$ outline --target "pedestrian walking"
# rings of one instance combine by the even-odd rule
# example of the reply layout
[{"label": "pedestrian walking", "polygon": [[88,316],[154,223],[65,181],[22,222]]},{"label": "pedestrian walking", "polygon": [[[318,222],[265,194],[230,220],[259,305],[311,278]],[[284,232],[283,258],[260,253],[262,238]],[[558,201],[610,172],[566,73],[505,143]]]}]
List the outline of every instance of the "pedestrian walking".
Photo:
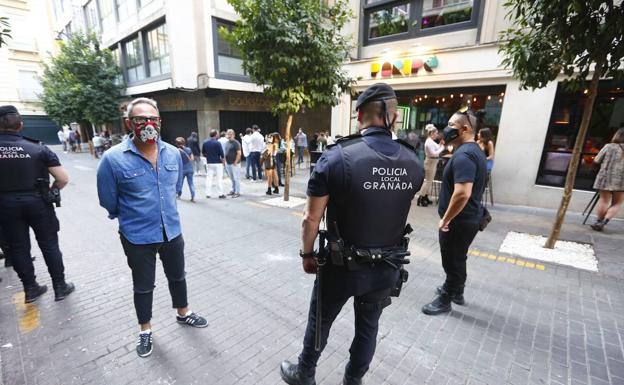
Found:
[{"label": "pedestrian walking", "polygon": [[262,169],[260,161],[260,157],[262,152],[265,148],[265,143],[264,138],[260,132],[260,128],[256,125],[253,125],[249,145],[249,160],[251,161],[252,175],[254,181],[263,179],[262,173]]},{"label": "pedestrian walking", "polygon": [[[302,247],[300,251],[304,272],[317,275],[311,299],[302,351],[296,364],[285,361],[281,364],[280,373],[283,380],[290,385],[315,385],[316,365],[327,342],[331,326],[346,302],[354,296],[355,333],[343,379],[343,385],[362,385],[362,378],[367,372],[375,350],[380,317],[384,308],[391,303],[390,295],[398,296],[400,285],[407,277],[402,267],[407,255],[406,221],[412,201],[423,180],[424,172],[415,154],[410,148],[392,140],[390,131],[398,115],[396,95],[391,87],[380,82],[365,90],[358,98],[356,106],[364,133],[343,138],[321,156],[308,182],[307,199],[302,226]],[[324,252],[317,256],[313,250],[326,207],[330,246],[325,250],[322,233],[319,249]],[[324,257],[328,249],[332,250],[330,255]]]},{"label": "pedestrian walking", "polygon": [[278,194],[279,192],[277,170],[276,171],[277,165],[276,157],[278,152],[280,140],[279,136],[276,132],[272,134],[268,135],[269,142],[262,154],[261,159],[265,172],[268,188],[266,192],[266,195]]},{"label": "pedestrian walking", "polygon": [[284,186],[285,176],[286,154],[286,141],[279,135],[276,131],[273,135],[273,143],[276,143],[277,151],[275,155],[275,169],[277,177],[278,184],[279,188]]},{"label": "pedestrian walking", "polygon": [[68,139],[69,145],[71,152],[75,152],[76,150],[76,131],[70,128],[69,131],[68,135]]},{"label": "pedestrian walking", "polygon": [[201,153],[199,143],[199,138],[197,132],[192,132],[190,136],[187,139],[187,144],[186,142],[187,147],[191,150],[193,157],[193,166],[195,173],[195,175],[199,175],[203,173],[204,169],[201,158]]},{"label": "pedestrian walking", "polygon": [[132,271],[134,294],[134,303],[140,329],[136,350],[139,357],[147,357],[154,351],[151,325],[153,292],[155,286],[156,254],[160,256],[167,279],[173,306],[176,310],[176,321],[181,324],[202,328],[208,325],[206,319],[189,310],[187,298],[187,285],[185,277],[184,244],[176,202],[176,192],[182,184],[183,163],[178,149],[160,140],[160,115],[155,101],[145,98],[138,98],[128,104],[125,122],[126,127],[134,131],[134,136],[112,148],[104,154],[97,171],[97,186],[100,205],[106,209],[111,219],[118,218],[120,238],[128,264]]},{"label": "pedestrian walking", "polygon": [[[194,202],[195,194],[195,188],[193,178],[194,171],[193,164],[194,156],[191,149],[186,146],[186,140],[182,137],[176,137],[176,144],[181,155],[183,166],[183,179],[186,179],[188,184],[191,196],[191,202]],[[182,194],[182,190],[184,182],[181,183],[177,191],[177,195],[179,199]]]},{"label": "pedestrian walking", "polygon": [[222,131],[219,133],[219,137],[218,141],[221,145],[224,153],[225,153],[225,148],[228,141],[227,137],[226,136],[226,131]]},{"label": "pedestrian walking", "polygon": [[95,134],[92,140],[94,148],[94,152],[95,158],[99,158],[104,152],[104,150],[105,140],[103,136],[99,134]]},{"label": "pedestrian walking", "polygon": [[593,188],[599,191],[599,198],[597,206],[597,218],[595,223],[591,225],[592,230],[603,231],[604,227],[612,218],[616,216],[624,202],[624,127],[617,130],[610,143],[604,146],[594,159],[594,163],[600,167]]},{"label": "pedestrian walking", "polygon": [[232,189],[229,194],[232,198],[236,198],[240,196],[240,172],[241,150],[241,145],[236,139],[234,130],[229,129],[226,134],[228,141],[226,145],[225,158],[226,163],[225,168],[232,185]]},{"label": "pedestrian walking", "polygon": [[467,252],[479,229],[480,223],[486,212],[480,202],[486,185],[487,171],[485,154],[476,142],[474,133],[478,126],[478,117],[466,107],[452,115],[443,133],[445,144],[453,146],[453,155],[444,168],[438,206],[439,222],[439,240],[442,263],[446,276],[444,284],[436,289],[437,297],[430,303],[423,306],[422,311],[429,316],[451,311],[451,301],[459,305],[464,305],[464,288],[467,276],[466,268]]},{"label": "pedestrian walking", "polygon": [[74,131],[75,133],[76,148],[76,152],[82,153],[81,142],[81,137],[80,130],[79,128]]},{"label": "pedestrian walking", "polygon": [[428,196],[430,192],[434,177],[436,172],[440,154],[444,151],[445,147],[443,144],[436,142],[440,139],[438,131],[435,125],[431,124],[427,124],[426,129],[428,136],[425,142],[425,154],[426,156],[424,164],[425,174],[425,181],[421,189],[418,194],[417,205],[425,207],[433,203]]},{"label": "pedestrian walking", "polygon": [[299,128],[298,132],[294,139],[295,139],[297,151],[297,165],[301,165],[304,161],[304,157],[305,149],[307,148],[308,144],[307,135],[303,132],[303,128]]},{"label": "pedestrian walking", "polygon": [[[32,228],[50,274],[55,295],[55,301],[62,300],[76,289],[73,284],[65,280],[63,259],[58,240],[59,222],[56,216],[53,203],[60,204],[60,190],[68,184],[68,175],[60,163],[57,155],[39,141],[22,136],[23,121],[15,106],[0,106],[0,230],[7,247],[3,248],[23,284],[26,303],[33,302],[47,291],[47,285],[38,285],[31,256],[31,246],[29,229]],[[50,187],[50,174],[55,180]]]},{"label": "pedestrian walking", "polygon": [[202,152],[207,161],[206,185],[205,192],[206,198],[211,198],[213,179],[215,176],[218,192],[218,198],[225,199],[226,197],[223,191],[223,176],[224,164],[225,162],[223,148],[218,140],[218,131],[214,129],[209,134],[210,138],[203,143],[202,148]]},{"label": "pedestrian walking", "polygon": [[62,127],[60,127],[57,133],[57,135],[59,142],[63,145],[63,149],[64,153],[67,153],[68,151],[67,146],[68,148],[67,139],[67,138],[64,131]]}]

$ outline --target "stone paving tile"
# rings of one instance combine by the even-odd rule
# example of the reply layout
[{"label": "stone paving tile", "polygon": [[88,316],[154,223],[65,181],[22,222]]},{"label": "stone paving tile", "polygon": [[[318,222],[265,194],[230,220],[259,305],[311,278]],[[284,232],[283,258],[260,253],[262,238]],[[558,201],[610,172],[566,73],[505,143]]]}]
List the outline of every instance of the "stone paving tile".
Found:
[{"label": "stone paving tile", "polygon": [[[132,301],[131,278],[119,242],[115,225],[97,205],[94,183],[95,161],[79,155],[62,157],[73,178],[64,195],[63,207],[58,210],[63,230],[60,235],[68,279],[76,283],[78,290],[64,301],[56,304],[48,294],[30,309],[38,311],[39,327],[29,332],[19,331],[25,313],[12,302],[21,290],[15,274],[7,270],[0,271],[3,280],[0,301],[0,345],[11,342],[14,348],[0,350],[2,379],[7,384],[282,384],[277,368],[281,359],[295,359],[301,347],[313,277],[302,274],[298,257],[300,218],[295,210],[259,206],[265,185],[243,182],[243,198],[223,201],[200,199],[195,205],[183,199],[179,204],[184,229],[190,305],[196,311],[207,316],[211,326],[201,331],[176,325],[163,272],[158,270],[154,304],[155,351],[149,359],[139,359],[134,351],[137,330]],[[466,292],[467,306],[455,306],[448,316],[426,317],[419,308],[434,296],[434,287],[443,280],[437,245],[434,209],[414,207],[409,217],[414,228],[410,277],[403,293],[382,315],[377,352],[365,381],[369,384],[514,384],[624,384],[624,304],[623,281],[606,271],[596,274],[548,264],[543,271],[474,256],[469,257],[469,280]],[[340,384],[353,332],[353,305],[347,304],[333,327],[328,345],[318,366],[318,384]],[[494,210],[496,220],[503,227],[513,222],[530,232],[546,228],[547,217],[510,209]],[[496,252],[504,230],[492,227],[492,231],[479,234],[474,244],[480,251]],[[35,247],[36,265],[41,283],[50,284],[43,262]],[[303,175],[296,177],[292,192],[302,197]],[[577,234],[577,225],[566,224],[567,234]],[[198,178],[200,194],[203,190],[203,178]],[[616,260],[611,254],[605,260]]]}]

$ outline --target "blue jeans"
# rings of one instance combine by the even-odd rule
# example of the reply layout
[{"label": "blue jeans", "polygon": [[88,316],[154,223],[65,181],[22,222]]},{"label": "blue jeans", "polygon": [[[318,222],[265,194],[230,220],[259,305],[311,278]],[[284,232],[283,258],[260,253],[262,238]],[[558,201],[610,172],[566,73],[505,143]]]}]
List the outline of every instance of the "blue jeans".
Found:
[{"label": "blue jeans", "polygon": [[[195,188],[193,180],[193,175],[194,173],[192,169],[190,172],[184,172],[183,177],[183,179],[186,178],[188,183],[191,194],[191,198],[195,198]],[[178,197],[179,196],[183,193],[182,192],[181,190],[177,192]]]},{"label": "blue jeans", "polygon": [[258,179],[262,180],[262,169],[260,163],[260,152],[256,151],[254,152],[250,152],[249,157],[249,159],[251,163],[252,171],[252,175],[254,180]]},{"label": "blue jeans", "polygon": [[250,170],[251,166],[251,157],[248,155],[245,160],[246,166],[246,174],[245,176],[248,180],[251,176]]},{"label": "blue jeans", "polygon": [[240,168],[241,170],[240,164],[226,164],[225,167],[226,172],[232,183],[232,191],[236,194],[240,194]]},{"label": "blue jeans", "polygon": [[297,146],[298,154],[297,164],[303,163],[304,161],[303,157],[305,149],[305,146]]}]

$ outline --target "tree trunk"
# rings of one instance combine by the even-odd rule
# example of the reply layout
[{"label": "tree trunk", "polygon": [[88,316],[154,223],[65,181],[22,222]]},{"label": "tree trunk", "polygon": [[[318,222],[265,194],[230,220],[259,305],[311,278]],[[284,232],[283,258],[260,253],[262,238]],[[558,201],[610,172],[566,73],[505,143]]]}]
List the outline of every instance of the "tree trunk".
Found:
[{"label": "tree trunk", "polygon": [[589,126],[597,93],[599,82],[602,73],[603,63],[597,63],[591,81],[587,97],[585,101],[583,115],[579,131],[577,135],[567,173],[565,186],[561,202],[557,214],[556,219],[548,239],[544,247],[546,248],[553,249],[556,242],[559,238],[561,230],[569,204],[571,199],[584,142]]},{"label": "tree trunk", "polygon": [[286,128],[285,132],[286,148],[286,163],[285,176],[284,197],[284,201],[288,201],[289,199],[290,181],[291,163],[290,134],[293,117],[293,115],[289,113],[287,120]]}]

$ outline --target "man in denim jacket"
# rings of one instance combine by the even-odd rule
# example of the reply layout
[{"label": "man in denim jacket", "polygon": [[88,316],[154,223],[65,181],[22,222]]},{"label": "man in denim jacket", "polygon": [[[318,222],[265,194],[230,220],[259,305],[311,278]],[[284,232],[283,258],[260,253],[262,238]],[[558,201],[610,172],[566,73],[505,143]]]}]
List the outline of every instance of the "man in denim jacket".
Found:
[{"label": "man in denim jacket", "polygon": [[161,121],[155,100],[140,97],[128,104],[125,125],[134,133],[127,140],[115,146],[105,153],[97,170],[97,186],[100,205],[108,211],[110,219],[118,219],[121,242],[129,265],[132,271],[134,294],[134,304],[141,330],[136,350],[140,357],[146,357],[151,354],[153,346],[151,327],[152,306],[155,277],[156,253],[160,255],[172,299],[173,307],[177,309],[177,322],[194,327],[204,327],[208,325],[206,319],[188,310],[184,262],[184,242],[181,232],[180,220],[176,205],[176,192],[182,187],[182,161],[179,151],[174,147],[162,141],[159,136]]}]

